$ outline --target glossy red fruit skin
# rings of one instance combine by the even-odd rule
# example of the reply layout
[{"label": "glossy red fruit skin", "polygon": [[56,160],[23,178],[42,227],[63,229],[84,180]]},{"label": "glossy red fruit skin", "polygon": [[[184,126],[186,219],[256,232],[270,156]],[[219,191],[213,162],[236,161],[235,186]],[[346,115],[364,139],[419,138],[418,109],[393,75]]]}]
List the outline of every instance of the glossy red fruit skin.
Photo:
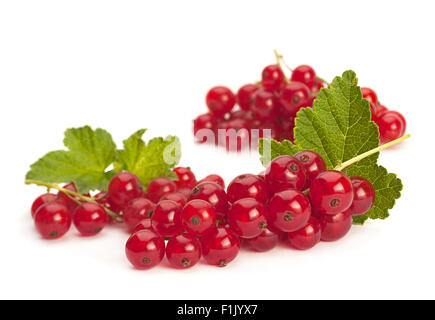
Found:
[{"label": "glossy red fruit skin", "polygon": [[149,200],[145,198],[135,198],[137,199],[132,199],[124,209],[123,216],[124,223],[126,224],[128,230],[131,231],[131,229],[135,227],[138,223],[144,219],[150,219],[154,212],[155,208],[155,204]]},{"label": "glossy red fruit skin", "polygon": [[[122,209],[114,204],[110,199],[107,192],[101,192],[96,195],[95,194],[96,202],[108,209],[118,214],[120,214],[122,210]],[[110,215],[109,217],[108,216],[110,222]]]},{"label": "glossy red fruit skin", "polygon": [[266,183],[268,184],[270,192],[273,193],[280,191],[284,189],[294,189],[301,190],[304,188],[306,181],[306,174],[304,166],[295,158],[287,155],[283,155],[275,158],[271,162],[267,168],[265,174]]},{"label": "glossy red fruit skin", "polygon": [[252,198],[244,198],[233,203],[228,213],[228,217],[227,217],[230,228],[236,235],[247,239],[254,238],[260,235],[267,226],[267,221],[268,211],[264,205],[258,201]]},{"label": "glossy red fruit skin", "polygon": [[35,215],[37,210],[43,205],[51,202],[58,201],[62,201],[58,199],[56,194],[48,193],[44,194],[43,194],[37,197],[32,204],[31,209],[31,214],[33,219]]},{"label": "glossy red fruit skin", "polygon": [[166,249],[166,255],[169,262],[173,267],[180,269],[185,269],[193,267],[199,260],[201,256],[201,244],[199,240],[194,236],[186,234],[182,234],[177,236],[170,239],[167,244]]},{"label": "glossy red fruit skin", "polygon": [[133,229],[132,227],[131,234],[133,234],[139,231],[144,230],[149,230],[153,231],[152,228],[152,223],[150,218],[148,218],[141,220]]},{"label": "glossy red fruit skin", "polygon": [[117,206],[121,208],[127,205],[129,201],[142,195],[142,185],[138,177],[131,173],[127,172],[121,172],[114,176],[111,180],[108,187],[108,194],[111,201]]},{"label": "glossy red fruit skin", "polygon": [[376,114],[377,116],[377,106],[373,103],[371,102],[369,103],[370,107],[371,117],[371,121],[376,121],[377,119]]},{"label": "glossy red fruit skin", "polygon": [[193,188],[197,183],[196,177],[195,176],[190,167],[177,167],[173,169],[174,173],[176,173],[178,180],[174,181],[175,185],[176,185],[177,189],[184,188]]},{"label": "glossy red fruit skin", "polygon": [[272,250],[278,243],[279,238],[277,234],[269,230],[269,228],[266,228],[260,235],[254,238],[250,239],[246,239],[248,245],[254,250],[258,252],[264,252]]},{"label": "glossy red fruit skin", "polygon": [[239,151],[250,147],[250,129],[248,124],[245,120],[241,119],[231,119],[220,122],[218,132],[218,145],[225,147],[229,151]]},{"label": "glossy red fruit skin", "polygon": [[300,229],[296,231],[287,234],[288,243],[294,248],[300,250],[306,250],[310,249],[320,242],[321,238],[321,226],[319,221],[314,217],[310,217],[310,218],[306,225]]},{"label": "glossy red fruit skin", "polygon": [[[212,131],[215,132],[217,123],[215,118],[209,113],[200,115],[194,120],[193,129],[195,137],[200,130],[207,129]],[[199,137],[195,139],[197,143],[202,143],[206,142],[206,137],[200,136],[202,137],[197,136]]]},{"label": "glossy red fruit skin", "polygon": [[223,178],[216,174],[212,174],[207,176],[198,182],[198,184],[208,181],[217,183],[219,185],[224,189],[225,189],[225,183],[223,179]]},{"label": "glossy red fruit skin", "polygon": [[221,219],[226,216],[229,207],[227,194],[223,188],[216,183],[212,182],[204,182],[199,184],[193,189],[189,198],[189,201],[196,199],[200,199],[209,202],[215,210],[217,219]]},{"label": "glossy red fruit skin", "polygon": [[317,77],[314,81],[312,86],[311,87],[311,91],[314,93],[318,93],[321,89],[325,87],[323,82],[319,79]]},{"label": "glossy red fruit skin", "polygon": [[275,93],[261,89],[255,93],[253,97],[254,101],[251,108],[253,115],[256,119],[263,120],[268,120],[272,119],[277,116],[279,108],[279,102],[277,97]]},{"label": "glossy red fruit skin", "polygon": [[352,217],[348,210],[344,212],[333,215],[316,214],[315,216],[318,220],[321,226],[321,240],[329,242],[338,240],[344,237],[350,230],[353,222]]},{"label": "glossy red fruit skin", "polygon": [[269,91],[279,91],[281,88],[284,82],[284,74],[280,67],[277,65],[269,65],[264,68],[262,72],[262,79],[261,81],[264,88]]},{"label": "glossy red fruit skin", "polygon": [[353,201],[349,209],[350,214],[354,216],[358,215],[362,215],[371,209],[375,201],[375,191],[373,185],[367,180],[361,177],[354,176],[350,178],[352,183],[354,196]]},{"label": "glossy red fruit skin", "polygon": [[147,188],[146,196],[154,203],[158,203],[163,196],[169,193],[175,192],[177,188],[174,182],[168,178],[162,177],[157,177],[150,182]]},{"label": "glossy red fruit skin", "polygon": [[274,228],[284,232],[293,232],[303,227],[308,221],[311,215],[311,207],[309,199],[302,192],[292,189],[279,192],[271,197],[268,207],[269,211],[268,220],[268,224]]},{"label": "glossy red fruit skin", "polygon": [[315,210],[321,213],[329,215],[334,215],[346,210],[351,206],[353,199],[353,193],[352,184],[349,178],[344,174],[338,171],[332,170],[321,172],[313,181],[310,186],[310,194],[311,204],[314,209]]},{"label": "glossy red fruit skin", "polygon": [[161,201],[165,200],[169,200],[173,201],[177,203],[182,207],[187,203],[188,199],[188,197],[183,193],[178,191],[176,192],[169,193],[163,196],[160,200]]},{"label": "glossy red fruit skin", "polygon": [[236,101],[236,97],[229,88],[221,86],[217,86],[210,89],[206,96],[206,103],[209,110],[212,115],[218,118],[224,117],[223,116],[232,110],[234,106]]},{"label": "glossy red fruit skin", "polygon": [[149,269],[159,264],[162,260],[164,256],[165,252],[165,244],[164,240],[155,233],[149,230],[142,230],[130,236],[130,237],[127,241],[125,248],[126,257],[135,268],[144,270]]},{"label": "glossy red fruit skin", "polygon": [[310,89],[305,84],[298,82],[290,82],[284,86],[281,92],[280,96],[280,100],[283,112],[288,116],[294,117],[299,110],[304,107],[310,106],[312,101],[311,97],[312,97]]},{"label": "glossy red fruit skin", "polygon": [[293,82],[299,82],[304,84],[308,87],[310,88],[314,86],[314,83],[316,79],[316,74],[314,70],[311,66],[307,65],[300,65],[293,70],[290,80]]},{"label": "glossy red fruit skin", "polygon": [[[76,202],[69,197],[69,196],[62,192],[59,192],[57,196],[58,200],[64,203],[67,207],[70,213],[71,215],[77,206],[77,202]],[[76,187],[74,183],[71,183],[66,185],[62,188],[75,192],[78,192]],[[79,199],[75,197],[72,198],[77,199],[75,200],[79,201]]]},{"label": "glossy red fruit skin", "polygon": [[87,236],[92,236],[98,234],[105,226],[108,220],[108,216],[106,212],[101,205],[93,203],[83,203],[75,209],[73,216],[73,222],[76,228],[82,235]]},{"label": "glossy red fruit skin", "polygon": [[386,111],[377,118],[377,123],[379,128],[380,138],[381,143],[387,143],[392,141],[401,137],[405,134],[406,128],[406,121],[402,114],[396,111]]},{"label": "glossy red fruit skin", "polygon": [[269,193],[267,184],[261,179],[257,175],[251,174],[244,174],[236,177],[228,186],[227,190],[228,200],[233,203],[240,199],[245,198],[253,198],[262,203],[265,203],[269,197]]},{"label": "glossy red fruit skin", "polygon": [[181,221],[184,228],[186,232],[192,235],[200,236],[213,229],[216,224],[216,213],[213,207],[209,202],[199,199],[195,199],[188,202],[183,209],[181,213]]},{"label": "glossy red fruit skin", "polygon": [[250,110],[253,103],[252,99],[255,92],[259,90],[260,88],[258,85],[254,84],[246,84],[239,89],[237,93],[237,101],[241,109],[245,111],[249,111]]},{"label": "glossy red fruit skin", "polygon": [[388,108],[381,104],[378,104],[376,110],[376,122],[377,120],[384,112],[388,111]]},{"label": "glossy red fruit skin", "polygon": [[201,238],[202,254],[204,258],[208,264],[223,267],[227,265],[236,258],[239,252],[240,248],[240,242],[238,237],[231,231],[227,228],[223,227],[217,227],[219,228],[214,228],[208,232]]},{"label": "glossy red fruit skin", "polygon": [[36,229],[40,234],[43,238],[50,239],[56,239],[60,237],[66,233],[69,229],[71,225],[71,216],[67,207],[63,204],[59,202],[51,202],[45,204],[38,209],[35,214],[34,220]]},{"label": "glossy red fruit skin", "polygon": [[371,89],[366,87],[362,87],[361,90],[363,98],[368,100],[368,101],[373,103],[376,107],[378,104],[378,99],[377,95],[374,90]]},{"label": "glossy red fruit skin", "polygon": [[173,237],[183,232],[183,228],[181,222],[181,218],[180,216],[182,207],[177,203],[173,201],[169,200],[163,200],[158,203],[151,218],[152,226],[153,230],[162,237]]},{"label": "glossy red fruit skin", "polygon": [[301,151],[295,154],[294,156],[304,167],[306,171],[306,182],[303,190],[307,189],[311,184],[312,180],[318,176],[322,172],[326,170],[326,164],[324,160],[320,155],[315,152],[308,150],[304,150],[306,151]]}]

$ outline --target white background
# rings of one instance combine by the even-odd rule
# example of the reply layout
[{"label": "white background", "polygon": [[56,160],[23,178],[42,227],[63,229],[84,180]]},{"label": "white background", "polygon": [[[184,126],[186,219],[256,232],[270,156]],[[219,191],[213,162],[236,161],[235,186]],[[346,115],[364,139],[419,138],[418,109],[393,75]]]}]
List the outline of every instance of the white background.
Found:
[{"label": "white background", "polygon": [[[1,149],[0,298],[150,298],[283,299],[316,298],[435,298],[435,282],[433,181],[434,79],[434,1],[297,1],[58,1],[14,1],[0,1],[0,125]],[[368,222],[364,227],[354,227],[346,238],[336,243],[322,243],[309,252],[300,252],[281,247],[271,252],[260,254],[244,251],[228,268],[220,269],[201,264],[188,271],[172,270],[164,264],[150,271],[134,271],[124,257],[124,244],[128,235],[121,230],[111,227],[95,238],[81,238],[73,228],[67,236],[57,241],[42,241],[34,229],[29,210],[32,200],[44,190],[23,184],[25,174],[30,164],[49,151],[62,148],[63,130],[87,124],[109,130],[118,144],[139,128],[149,128],[148,137],[175,133],[181,138],[183,149],[182,165],[191,166],[199,178],[211,173],[221,174],[227,183],[237,174],[262,171],[257,154],[229,155],[193,143],[190,120],[205,110],[204,95],[211,86],[223,84],[235,90],[243,84],[257,80],[263,67],[274,62],[273,48],[279,49],[291,66],[306,63],[311,64],[321,76],[329,80],[350,68],[357,73],[361,85],[373,87],[386,107],[401,111],[406,117],[412,138],[398,147],[383,152],[379,160],[389,171],[398,173],[405,186],[402,195],[388,220]]]}]

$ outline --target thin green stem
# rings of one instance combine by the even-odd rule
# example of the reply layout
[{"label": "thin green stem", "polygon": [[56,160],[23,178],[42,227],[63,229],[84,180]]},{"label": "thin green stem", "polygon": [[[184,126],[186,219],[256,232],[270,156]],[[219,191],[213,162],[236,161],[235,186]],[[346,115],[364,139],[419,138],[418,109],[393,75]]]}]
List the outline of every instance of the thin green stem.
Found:
[{"label": "thin green stem", "polygon": [[282,67],[282,63],[281,65],[282,61],[287,68],[289,67],[284,63],[283,56],[279,54],[277,50],[275,49],[274,48],[274,52],[276,59],[276,63],[283,73],[284,75],[284,81],[287,83],[289,83],[289,81],[287,77],[286,78],[285,73]]}]

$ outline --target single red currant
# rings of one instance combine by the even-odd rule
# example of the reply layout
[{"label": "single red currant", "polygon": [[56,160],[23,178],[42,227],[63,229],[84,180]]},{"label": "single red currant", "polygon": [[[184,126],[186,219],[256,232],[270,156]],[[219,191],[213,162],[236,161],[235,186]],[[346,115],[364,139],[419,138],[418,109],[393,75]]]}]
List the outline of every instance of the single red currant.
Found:
[{"label": "single red currant", "polygon": [[255,238],[261,234],[267,226],[267,218],[268,212],[265,206],[258,201],[252,198],[244,198],[233,203],[228,213],[228,223],[232,231],[242,238]]},{"label": "single red currant", "polygon": [[217,184],[213,182],[204,182],[199,184],[192,190],[189,200],[200,199],[209,202],[213,207],[216,213],[217,219],[222,219],[227,214],[228,210],[228,199],[227,195],[225,191],[222,187]]},{"label": "single red currant", "polygon": [[198,182],[198,184],[208,181],[217,183],[219,185],[224,189],[225,189],[225,183],[223,179],[223,178],[216,174],[212,174],[207,176]]},{"label": "single red currant", "polygon": [[172,238],[168,242],[166,248],[166,255],[170,264],[176,268],[182,269],[186,269],[191,267],[195,265],[199,260],[201,256],[201,244],[199,240],[194,236],[186,234],[182,234]]},{"label": "single red currant", "polygon": [[131,200],[125,208],[124,207],[123,218],[124,222],[129,230],[136,226],[138,223],[144,219],[150,219],[155,209],[155,204],[149,200],[145,198],[137,198]]},{"label": "single red currant", "polygon": [[353,199],[353,193],[352,184],[349,178],[344,174],[338,171],[331,170],[320,173],[313,181],[310,186],[310,197],[313,208],[320,213],[331,215],[337,214],[346,210],[351,206]]},{"label": "single red currant", "polygon": [[121,172],[114,176],[111,180],[108,187],[108,192],[110,200],[117,206],[122,208],[127,205],[129,201],[142,195],[142,185],[138,177],[131,173],[127,172]]},{"label": "single red currant", "polygon": [[162,237],[172,237],[182,233],[183,229],[180,218],[181,211],[182,207],[174,201],[168,200],[163,200],[158,203],[151,218],[152,225],[153,229],[156,233]]},{"label": "single red currant", "polygon": [[200,199],[196,199],[188,202],[183,209],[181,213],[181,221],[184,228],[186,232],[192,235],[202,235],[212,229],[213,229],[216,223],[216,213],[213,207],[209,202]]},{"label": "single red currant", "polygon": [[220,127],[218,130],[218,145],[225,147],[229,151],[239,151],[250,147],[250,129],[248,124],[245,120],[241,119],[235,119],[231,120],[225,120],[220,123]]},{"label": "single red currant", "polygon": [[322,172],[326,170],[326,164],[324,160],[320,155],[313,151],[305,150],[306,151],[301,151],[295,154],[294,156],[304,167],[306,171],[306,182],[303,190],[307,189],[311,184],[312,180],[318,176]]},{"label": "single red currant", "polygon": [[293,70],[290,81],[295,82],[299,82],[304,84],[309,88],[313,87],[316,80],[316,74],[314,70],[311,66],[307,65],[300,65]]},{"label": "single red currant", "polygon": [[233,203],[240,199],[245,198],[253,198],[260,202],[264,203],[268,200],[269,196],[268,188],[266,183],[256,175],[252,174],[243,174],[235,178],[228,186],[227,192],[228,194],[228,200]]},{"label": "single red currant", "polygon": [[379,126],[380,139],[382,143],[387,143],[403,136],[406,130],[406,121],[402,114],[396,111],[387,111],[381,114],[377,120],[378,128]]},{"label": "single red currant", "polygon": [[237,95],[237,101],[241,109],[245,111],[249,111],[250,110],[253,103],[252,99],[256,91],[260,89],[259,85],[253,84],[248,84],[243,86],[238,90]]},{"label": "single red currant", "polygon": [[295,116],[300,109],[304,107],[310,106],[311,100],[312,95],[309,88],[305,84],[298,82],[292,82],[285,85],[281,91],[280,100],[283,110],[287,116]]},{"label": "single red currant", "polygon": [[388,111],[388,108],[381,104],[378,104],[376,110],[376,122],[377,120],[384,112]]},{"label": "single red currant", "polygon": [[267,228],[263,230],[263,231],[260,235],[254,238],[250,239],[246,239],[248,245],[254,250],[258,252],[265,252],[271,250],[277,245],[279,238],[277,234],[269,230],[269,228]]},{"label": "single red currant", "polygon": [[314,217],[310,217],[308,222],[305,226],[298,230],[287,234],[288,241],[291,246],[299,250],[305,250],[309,249],[313,247],[320,242],[321,236],[321,226],[318,220]]},{"label": "single red currant", "polygon": [[[59,192],[57,196],[59,201],[63,202],[67,207],[70,213],[71,214],[72,214],[77,206],[80,199],[76,197],[70,196],[63,192]],[[63,188],[73,192],[78,192],[78,191],[74,183],[71,183],[64,186],[63,187]]]},{"label": "single red currant", "polygon": [[320,79],[316,78],[313,83],[312,88],[311,86],[311,91],[314,93],[318,93],[323,87],[324,89],[324,84]]},{"label": "single red currant", "polygon": [[149,269],[159,264],[163,258],[165,253],[165,243],[163,239],[153,232],[149,230],[142,230],[130,236],[130,237],[127,241],[125,248],[126,255],[131,264],[138,269]]},{"label": "single red currant", "polygon": [[371,121],[375,121],[377,119],[376,114],[377,116],[377,106],[373,103],[371,102],[369,103],[371,115]]},{"label": "single red currant", "polygon": [[58,201],[62,201],[58,199],[56,194],[48,193],[41,195],[34,200],[31,207],[31,214],[33,219],[35,215],[37,210],[43,205],[51,202]]},{"label": "single red currant", "polygon": [[227,265],[236,258],[240,249],[240,242],[238,237],[234,234],[227,228],[223,227],[213,228],[213,229],[205,234],[201,239],[202,250],[202,254],[208,264],[223,267]]},{"label": "single red currant", "polygon": [[338,240],[343,237],[348,233],[352,226],[353,221],[352,216],[348,210],[344,212],[333,215],[327,215],[317,214],[316,217],[319,221],[321,226],[322,233],[321,234],[321,241],[334,241]]},{"label": "single red currant", "polygon": [[144,230],[151,230],[152,232],[152,225],[151,218],[147,218],[142,220],[133,228],[132,227],[131,234],[133,234],[139,231]]},{"label": "single red currant", "polygon": [[199,131],[205,129],[210,130],[214,132],[216,128],[216,120],[211,114],[207,113],[208,114],[203,114],[197,117],[194,121],[194,133],[197,142],[202,143],[206,142],[207,139],[205,135],[197,135]]},{"label": "single red currant", "polygon": [[169,200],[173,201],[177,203],[182,207],[187,203],[188,199],[188,197],[183,193],[178,191],[176,192],[169,193],[163,196],[160,200],[161,201],[165,200]]},{"label": "single red currant", "polygon": [[372,207],[374,203],[375,199],[375,191],[373,185],[367,180],[361,177],[351,177],[350,179],[352,183],[354,196],[352,204],[349,210],[350,214],[355,216],[356,215],[362,215],[369,211]]},{"label": "single red currant", "polygon": [[277,97],[274,92],[267,91],[263,89],[259,89],[253,96],[254,102],[251,108],[253,115],[256,119],[263,120],[268,120],[276,117],[279,109],[279,102]]},{"label": "single red currant", "polygon": [[190,167],[178,167],[172,170],[176,173],[176,174],[178,178],[179,179],[173,182],[176,184],[177,189],[184,188],[193,188],[197,183],[196,178],[194,174],[191,170]]},{"label": "single red currant", "polygon": [[148,184],[146,195],[153,203],[158,203],[163,196],[169,193],[176,191],[176,186],[174,182],[168,178],[163,177],[159,177],[154,179]]},{"label": "single red currant", "polygon": [[55,239],[60,237],[66,233],[69,229],[71,224],[71,217],[68,208],[63,203],[57,202],[51,202],[43,205],[36,211],[34,219],[35,221],[35,227],[42,237],[49,239]]},{"label": "single red currant", "polygon": [[378,103],[378,99],[377,95],[374,90],[371,89],[366,87],[362,87],[361,90],[363,98],[368,100],[368,101],[373,103],[376,107]]},{"label": "single red currant", "polygon": [[304,166],[295,158],[287,155],[282,155],[284,156],[279,156],[272,160],[266,170],[265,174],[265,178],[271,192],[272,193],[285,189],[292,189],[302,190],[305,185],[306,179],[306,174]]},{"label": "single red currant", "polygon": [[[107,192],[101,192],[96,195],[95,194],[96,202],[98,203],[104,207],[118,214],[120,214],[122,210],[121,209],[121,208],[115,205],[111,200]],[[110,217],[109,220],[110,222]]]},{"label": "single red currant", "polygon": [[[186,198],[187,199],[189,198],[191,193],[191,189],[185,188],[181,188],[183,189],[178,189],[177,192],[183,194]],[[170,200],[172,199],[168,199],[166,200]]]},{"label": "single red currant", "polygon": [[276,193],[270,200],[268,208],[269,209],[268,222],[272,227],[284,232],[293,232],[303,227],[308,221],[311,214],[311,206],[308,198],[304,194],[296,190],[290,189]]},{"label": "single red currant", "polygon": [[210,113],[216,117],[220,118],[224,116],[224,115],[232,110],[236,102],[236,98],[232,91],[226,87],[220,86],[216,86],[209,90],[206,97],[206,103],[209,109]]},{"label": "single red currant", "polygon": [[73,221],[76,228],[82,235],[86,236],[90,236],[98,234],[105,226],[107,221],[107,214],[101,205],[93,203],[83,203],[75,209],[73,216]]},{"label": "single red currant", "polygon": [[284,74],[280,67],[277,65],[269,65],[264,68],[262,72],[262,85],[266,90],[271,91],[276,91],[280,90],[284,82]]}]

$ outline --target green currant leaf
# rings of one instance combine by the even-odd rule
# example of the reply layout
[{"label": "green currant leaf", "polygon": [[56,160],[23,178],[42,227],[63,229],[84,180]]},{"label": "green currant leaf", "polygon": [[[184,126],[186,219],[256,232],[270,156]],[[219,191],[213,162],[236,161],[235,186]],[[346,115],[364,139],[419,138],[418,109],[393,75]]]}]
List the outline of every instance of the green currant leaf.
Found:
[{"label": "green currant leaf", "polygon": [[[261,156],[260,160],[265,167],[275,158],[281,155],[292,155],[302,150],[298,147],[294,145],[289,141],[285,140],[281,142],[271,139],[267,139],[261,138],[259,141],[259,151]],[[270,150],[270,152],[267,151]]]}]

